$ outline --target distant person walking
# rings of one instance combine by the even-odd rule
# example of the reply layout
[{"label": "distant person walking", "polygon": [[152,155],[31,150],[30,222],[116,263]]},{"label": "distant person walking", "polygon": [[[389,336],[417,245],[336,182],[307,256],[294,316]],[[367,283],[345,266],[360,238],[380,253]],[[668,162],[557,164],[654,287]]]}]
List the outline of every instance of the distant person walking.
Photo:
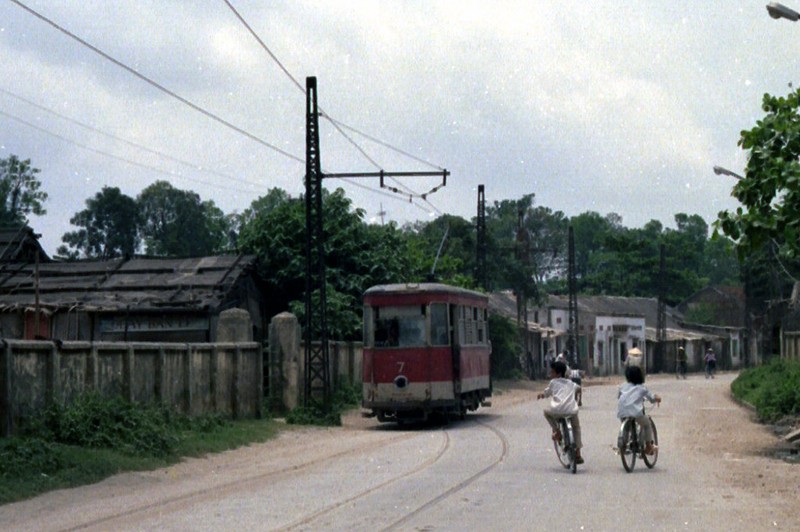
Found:
[{"label": "distant person walking", "polygon": [[686,379],[687,367],[688,360],[687,355],[684,348],[682,346],[678,348],[676,359],[676,378],[681,378]]},{"label": "distant person walking", "polygon": [[706,351],[704,358],[705,363],[706,375],[706,379],[712,378],[713,380],[717,361],[715,353],[710,346]]},{"label": "distant person walking", "polygon": [[644,365],[644,360],[643,353],[639,348],[634,347],[628,351],[627,355],[624,362],[624,367],[626,368],[631,366],[635,366],[641,368],[643,374],[646,373]]}]

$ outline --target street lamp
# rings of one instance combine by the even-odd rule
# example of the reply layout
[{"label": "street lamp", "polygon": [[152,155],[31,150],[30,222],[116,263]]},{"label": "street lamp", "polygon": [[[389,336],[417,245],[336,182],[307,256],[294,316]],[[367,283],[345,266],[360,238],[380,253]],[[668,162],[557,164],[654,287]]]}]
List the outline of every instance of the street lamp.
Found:
[{"label": "street lamp", "polygon": [[765,7],[772,18],[777,19],[784,18],[794,22],[798,21],[800,18],[800,13],[777,2],[771,2]]},{"label": "street lamp", "polygon": [[716,175],[724,175],[736,178],[736,179],[741,180],[745,179],[744,177],[734,172],[723,167],[717,166],[713,166],[713,170]]}]

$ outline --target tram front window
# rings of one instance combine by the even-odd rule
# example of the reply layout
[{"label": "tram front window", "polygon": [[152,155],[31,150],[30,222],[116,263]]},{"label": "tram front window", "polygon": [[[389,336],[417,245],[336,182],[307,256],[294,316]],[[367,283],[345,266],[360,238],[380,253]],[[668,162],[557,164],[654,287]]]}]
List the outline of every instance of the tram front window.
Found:
[{"label": "tram front window", "polygon": [[375,322],[374,338],[376,347],[418,347],[425,346],[425,316],[421,314],[418,307],[385,307],[380,309],[379,317]]}]

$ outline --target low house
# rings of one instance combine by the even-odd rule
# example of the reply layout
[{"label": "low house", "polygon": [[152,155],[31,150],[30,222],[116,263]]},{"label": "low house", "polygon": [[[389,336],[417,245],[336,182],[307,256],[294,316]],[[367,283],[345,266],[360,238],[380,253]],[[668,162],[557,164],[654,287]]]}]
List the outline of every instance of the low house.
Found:
[{"label": "low house", "polygon": [[253,327],[253,339],[257,341],[264,339],[267,324],[263,312],[263,296],[256,273],[254,256],[237,255],[177,259],[167,258],[122,258],[105,261],[51,262],[4,262],[0,271],[0,338],[103,341],[176,342],[215,342],[219,313],[233,307],[249,312]]},{"label": "low house", "polygon": [[[578,296],[578,340],[577,345],[581,367],[592,375],[620,374],[629,349],[636,347],[643,351],[647,372],[674,372],[677,348],[683,346],[689,355],[689,366],[691,370],[700,370],[702,366],[702,355],[707,347],[712,346],[721,356],[722,368],[740,367],[743,329],[735,327],[700,326],[683,321],[683,316],[676,308],[665,307],[665,325],[666,341],[660,357],[656,356],[658,312],[658,302],[657,298],[609,296]],[[534,314],[542,324],[559,332],[557,350],[562,351],[565,346],[569,323],[569,302],[566,296],[550,295],[542,307],[533,310]]]}]

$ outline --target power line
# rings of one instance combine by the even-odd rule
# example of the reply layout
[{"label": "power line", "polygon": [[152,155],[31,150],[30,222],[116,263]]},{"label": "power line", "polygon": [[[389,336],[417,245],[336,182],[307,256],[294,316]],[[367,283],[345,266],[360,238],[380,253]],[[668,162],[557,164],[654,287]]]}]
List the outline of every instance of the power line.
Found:
[{"label": "power line", "polygon": [[247,137],[256,142],[298,162],[305,164],[304,160],[254,135],[211,112],[206,110],[174,92],[118,60],[69,31],[48,18],[25,5],[18,0],[10,0],[34,16],[113,63],[166,94],[181,102],[204,115]]},{"label": "power line", "polygon": [[223,190],[230,190],[230,187],[225,186],[202,180],[192,178],[164,170],[103,151],[96,149],[40,127],[14,115],[5,112],[0,109],[0,115],[4,116],[38,131],[86,150],[132,165],[161,174],[205,185]]},{"label": "power line", "polygon": [[[305,164],[304,160],[256,136],[209,111],[197,105],[160,84],[91,44],[45,16],[29,7],[18,0],[10,0],[15,4],[37,18],[111,62],[164,93],[217,122],[245,136],[258,143],[300,163]],[[93,152],[163,174],[174,176],[174,174],[89,147],[43,129],[22,119],[0,111],[0,113],[28,126]],[[355,183],[348,179],[347,182],[368,190],[395,198],[393,195]],[[187,180],[199,182],[217,188],[228,188],[199,180],[178,176]]]},{"label": "power line", "polygon": [[[444,169],[425,161],[387,143],[365,134],[331,117],[319,107],[318,109],[319,115],[329,121],[337,131],[377,169],[382,171],[382,166],[366,153],[366,151],[341,129],[347,128],[389,149],[440,170]],[[235,16],[284,73],[301,92],[305,94],[305,88],[288,70],[232,4],[229,0],[223,0]],[[409,195],[421,198],[437,211],[441,213],[425,196],[439,189],[439,186],[425,194],[419,194],[398,180],[391,178],[393,182],[404,189]]]},{"label": "power line", "polygon": [[216,171],[212,169],[204,168],[200,165],[186,161],[117,136],[103,131],[99,129],[66,116],[9,91],[0,87],[0,92],[24,102],[36,108],[51,114],[78,126],[106,137],[144,151],[186,166],[196,171],[212,174],[220,177],[252,186],[261,187],[261,184],[252,182]]}]

